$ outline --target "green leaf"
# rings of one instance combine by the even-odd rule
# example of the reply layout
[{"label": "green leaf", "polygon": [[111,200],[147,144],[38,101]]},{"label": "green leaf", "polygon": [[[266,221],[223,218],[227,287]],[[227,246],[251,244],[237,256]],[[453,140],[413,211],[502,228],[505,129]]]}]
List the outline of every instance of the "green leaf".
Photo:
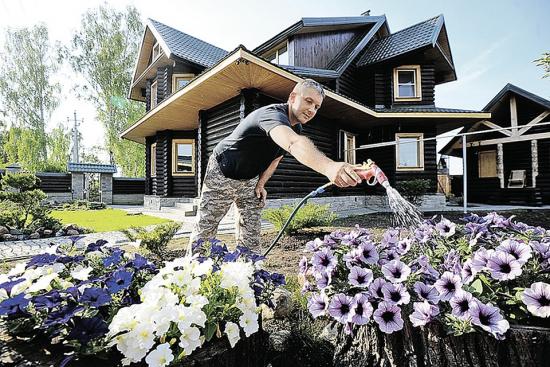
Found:
[{"label": "green leaf", "polygon": [[205,335],[206,341],[210,341],[215,333],[217,329],[217,324],[207,323],[206,326]]}]

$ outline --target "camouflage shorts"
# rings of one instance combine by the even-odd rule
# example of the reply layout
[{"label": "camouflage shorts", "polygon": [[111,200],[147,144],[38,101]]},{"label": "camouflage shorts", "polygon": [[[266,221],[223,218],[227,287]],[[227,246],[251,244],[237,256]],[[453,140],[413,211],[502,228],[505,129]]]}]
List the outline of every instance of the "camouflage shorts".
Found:
[{"label": "camouflage shorts", "polygon": [[190,244],[199,239],[215,238],[219,223],[234,202],[236,208],[235,217],[236,236],[237,243],[251,248],[258,249],[259,245],[261,226],[261,212],[262,206],[254,191],[259,177],[247,180],[237,180],[226,178],[221,171],[217,160],[213,153],[209,159],[202,187],[201,198],[198,210],[197,220],[190,239]]}]

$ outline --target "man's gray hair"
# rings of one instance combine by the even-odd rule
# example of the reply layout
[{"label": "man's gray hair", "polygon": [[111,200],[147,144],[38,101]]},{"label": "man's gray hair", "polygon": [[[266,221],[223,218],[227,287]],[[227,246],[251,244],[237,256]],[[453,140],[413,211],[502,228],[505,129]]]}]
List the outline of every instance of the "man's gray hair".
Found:
[{"label": "man's gray hair", "polygon": [[301,92],[302,90],[306,88],[310,88],[316,90],[320,96],[324,99],[325,97],[325,93],[321,84],[318,82],[312,79],[305,79],[296,84],[296,85],[293,90],[293,91],[297,92]]}]

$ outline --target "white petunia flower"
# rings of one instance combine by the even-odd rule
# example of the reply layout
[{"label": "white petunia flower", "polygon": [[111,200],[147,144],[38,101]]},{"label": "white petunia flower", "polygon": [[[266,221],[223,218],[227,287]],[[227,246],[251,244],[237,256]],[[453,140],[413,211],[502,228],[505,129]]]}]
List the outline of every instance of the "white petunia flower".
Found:
[{"label": "white petunia flower", "polygon": [[44,290],[48,291],[52,289],[51,285],[50,285],[53,280],[59,277],[57,273],[51,273],[53,274],[48,274],[43,276],[40,278],[26,290],[31,293],[40,291]]},{"label": "white petunia flower", "polygon": [[172,351],[168,343],[163,343],[165,344],[160,344],[157,348],[148,354],[145,360],[149,367],[163,367],[169,365],[174,358]]},{"label": "white petunia flower", "polygon": [[235,345],[240,339],[240,331],[239,326],[235,323],[231,322],[227,322],[225,325],[225,329],[224,331],[226,334],[230,343],[232,349]]},{"label": "white petunia flower", "polygon": [[73,278],[79,280],[83,281],[89,279],[89,274],[93,271],[93,267],[84,267],[81,265],[77,265],[70,273]]},{"label": "white petunia flower", "polygon": [[258,316],[256,313],[250,312],[246,312],[240,316],[239,320],[239,324],[243,329],[245,333],[246,336],[248,337],[259,330]]},{"label": "white petunia flower", "polygon": [[10,276],[18,276],[24,273],[25,271],[26,263],[18,263],[9,271],[7,275]]},{"label": "white petunia flower", "polygon": [[189,327],[183,330],[180,330],[181,334],[180,339],[179,346],[184,349],[185,355],[190,355],[194,350],[202,345],[200,338],[200,330],[195,327]]}]

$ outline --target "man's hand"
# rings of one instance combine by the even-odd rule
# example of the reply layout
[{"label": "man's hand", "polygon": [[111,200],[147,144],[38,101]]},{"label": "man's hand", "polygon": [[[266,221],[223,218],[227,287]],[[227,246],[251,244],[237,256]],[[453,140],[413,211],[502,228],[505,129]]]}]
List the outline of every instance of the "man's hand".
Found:
[{"label": "man's hand", "polygon": [[355,186],[363,181],[357,174],[354,166],[344,162],[331,162],[328,167],[326,173],[326,177],[334,184],[339,187],[344,187]]},{"label": "man's hand", "polygon": [[255,188],[255,194],[258,199],[260,202],[260,207],[264,207],[266,203],[267,193],[263,185],[258,184]]}]

